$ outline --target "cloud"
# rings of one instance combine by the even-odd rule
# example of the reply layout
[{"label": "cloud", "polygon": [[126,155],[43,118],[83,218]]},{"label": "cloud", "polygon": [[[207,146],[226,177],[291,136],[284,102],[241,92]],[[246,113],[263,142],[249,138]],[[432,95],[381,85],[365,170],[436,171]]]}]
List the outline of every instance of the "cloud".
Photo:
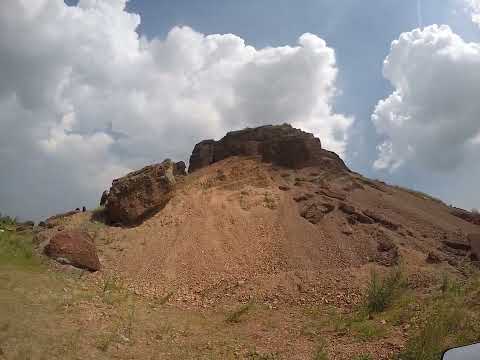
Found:
[{"label": "cloud", "polygon": [[378,148],[379,156],[375,164],[375,168],[395,170],[403,166],[415,165],[438,171],[452,171],[459,168],[480,150],[478,139],[480,135],[480,103],[477,98],[480,91],[480,44],[466,42],[447,26],[432,25],[422,30],[417,29],[400,35],[399,39],[392,43],[390,53],[384,62],[383,75],[394,86],[394,92],[387,98],[378,103],[372,116],[372,121],[383,140]]},{"label": "cloud", "polygon": [[164,157],[186,160],[195,142],[205,138],[222,136],[228,130],[261,124],[291,122],[317,134],[328,148],[343,153],[352,119],[334,112],[332,104],[337,91],[335,86],[337,73],[335,54],[317,35],[305,34],[300,37],[297,45],[256,49],[235,35],[205,35],[186,27],[174,27],[165,38],[144,39],[135,32],[141,21],[140,16],[125,11],[126,0],[80,0],[78,6],[68,6],[59,0],[7,0],[0,15],[0,124],[0,202],[2,210],[26,217],[38,217],[83,205],[95,206],[101,191],[108,186],[112,179],[147,163],[161,161]]},{"label": "cloud", "polygon": [[465,0],[472,14],[472,21],[480,25],[480,0]]}]

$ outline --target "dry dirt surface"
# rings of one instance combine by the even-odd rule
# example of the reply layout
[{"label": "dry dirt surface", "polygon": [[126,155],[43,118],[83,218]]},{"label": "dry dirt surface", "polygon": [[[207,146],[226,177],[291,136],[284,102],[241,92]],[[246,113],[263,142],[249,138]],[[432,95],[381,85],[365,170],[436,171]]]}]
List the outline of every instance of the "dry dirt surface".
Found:
[{"label": "dry dirt surface", "polygon": [[[202,169],[183,179],[172,199],[162,211],[135,228],[102,227],[96,236],[104,273],[118,274],[135,293],[147,296],[162,296],[171,292],[175,294],[172,300],[190,306],[212,306],[233,301],[247,302],[252,297],[272,306],[280,303],[291,304],[334,303],[346,307],[357,304],[372,264],[391,265],[401,263],[406,273],[427,274],[438,265],[425,262],[429,253],[436,253],[442,262],[455,266],[470,260],[468,251],[457,250],[444,244],[468,243],[467,236],[479,228],[451,215],[448,206],[425,195],[393,187],[346,172],[323,172],[318,167],[295,170],[277,168],[253,158],[232,157]],[[78,214],[71,220],[73,228],[90,214]]]}]

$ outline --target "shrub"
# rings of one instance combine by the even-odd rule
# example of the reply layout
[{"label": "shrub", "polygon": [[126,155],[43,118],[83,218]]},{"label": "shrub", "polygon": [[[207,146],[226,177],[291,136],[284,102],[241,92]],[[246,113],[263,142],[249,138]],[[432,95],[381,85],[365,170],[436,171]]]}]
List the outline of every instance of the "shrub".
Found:
[{"label": "shrub", "polygon": [[377,273],[373,270],[368,286],[366,298],[366,309],[369,314],[383,312],[391,303],[397,290],[402,286],[402,275],[400,269],[396,269],[383,279],[380,279]]}]

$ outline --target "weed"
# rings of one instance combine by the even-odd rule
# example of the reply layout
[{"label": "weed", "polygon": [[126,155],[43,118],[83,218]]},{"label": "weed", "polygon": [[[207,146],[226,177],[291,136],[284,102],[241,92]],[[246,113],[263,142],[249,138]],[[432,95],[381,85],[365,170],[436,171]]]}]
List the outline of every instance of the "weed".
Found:
[{"label": "weed", "polygon": [[476,342],[480,340],[480,333],[479,316],[478,311],[473,311],[468,304],[469,299],[468,292],[473,292],[475,295],[478,291],[478,283],[473,282],[465,287],[458,284],[451,284],[450,280],[442,280],[440,296],[434,297],[427,302],[422,310],[417,331],[411,335],[405,351],[398,356],[398,359],[407,360],[432,360],[440,358],[441,352],[447,348],[454,347]]},{"label": "weed", "polygon": [[386,330],[384,326],[371,320],[364,320],[362,321],[354,322],[350,325],[354,336],[364,341],[367,341],[384,337],[386,334]]},{"label": "weed", "polygon": [[114,303],[123,301],[124,299],[128,297],[128,291],[120,286],[117,280],[111,277],[107,277],[104,281],[102,289],[102,298],[104,302],[112,306]]},{"label": "weed", "polygon": [[276,209],[277,206],[275,198],[273,194],[269,192],[266,192],[264,195],[264,206],[272,210],[275,209]]},{"label": "weed", "polygon": [[226,319],[226,322],[233,323],[239,323],[241,319],[242,315],[246,314],[253,306],[253,302],[251,301],[241,306],[240,307],[229,314]]},{"label": "weed", "polygon": [[133,300],[131,304],[129,304],[126,322],[126,330],[125,328],[126,335],[128,339],[132,339],[133,335],[133,329],[135,318],[135,303]]},{"label": "weed", "polygon": [[97,339],[96,343],[96,347],[103,352],[109,351],[108,350],[108,348],[115,342],[116,338],[116,334],[114,333],[106,333],[98,336]]},{"label": "weed", "polygon": [[265,353],[267,354],[258,353],[257,351],[253,351],[246,354],[246,359],[251,360],[275,360],[279,359],[278,354],[276,353]]},{"label": "weed", "polygon": [[442,294],[444,295],[449,294],[460,295],[462,288],[460,283],[451,279],[446,273],[443,273],[442,276],[440,288]]},{"label": "weed", "polygon": [[354,360],[372,360],[372,358],[370,354],[362,354],[354,358]]},{"label": "weed", "polygon": [[383,312],[391,303],[397,290],[402,287],[402,275],[400,270],[396,269],[389,274],[384,279],[380,279],[377,273],[373,270],[368,286],[366,298],[366,309],[369,314]]},{"label": "weed", "polygon": [[174,294],[173,292],[170,292],[165,295],[166,296],[160,297],[154,297],[156,298],[152,301],[151,306],[154,308],[162,306],[166,304]]},{"label": "weed", "polygon": [[313,355],[313,360],[328,360],[328,355],[325,349],[324,345],[319,345],[321,346],[318,346]]}]

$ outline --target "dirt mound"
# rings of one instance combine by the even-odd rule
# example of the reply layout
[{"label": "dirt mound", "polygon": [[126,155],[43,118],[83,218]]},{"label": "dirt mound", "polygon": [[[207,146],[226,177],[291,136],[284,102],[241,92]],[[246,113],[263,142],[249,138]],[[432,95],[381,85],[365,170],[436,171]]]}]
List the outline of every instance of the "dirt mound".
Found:
[{"label": "dirt mound", "polygon": [[[121,275],[138,293],[155,296],[174,294],[172,299],[190,304],[213,304],[229,300],[245,301],[254,296],[274,305],[278,302],[308,303],[323,302],[349,306],[357,302],[372,264],[386,267],[402,263],[407,272],[427,274],[436,270],[435,266],[455,266],[469,259],[469,250],[455,249],[445,245],[445,241],[467,241],[467,235],[475,231],[475,226],[451,215],[448,207],[436,201],[424,199],[409,192],[365,179],[358,175],[346,172],[332,176],[331,172],[313,167],[296,170],[279,168],[256,159],[232,157],[192,173],[163,210],[135,229],[105,229],[102,235],[106,243],[102,248],[105,267]],[[431,264],[426,260],[432,250],[441,253],[438,264]]]},{"label": "dirt mound", "polygon": [[[279,302],[301,304],[319,302],[349,307],[358,302],[372,267],[385,268],[399,264],[422,283],[440,270],[462,271],[462,265],[476,257],[468,240],[469,234],[478,233],[478,226],[452,214],[452,209],[440,201],[419,193],[367,179],[348,170],[342,162],[321,148],[320,142],[312,136],[287,126],[252,129],[231,133],[218,142],[208,141],[196,145],[190,166],[195,171],[176,183],[175,190],[159,211],[135,228],[118,228],[106,226],[96,230],[97,245],[106,276],[119,275],[136,293],[159,297],[168,296],[171,300],[189,304],[208,305],[235,300],[244,302],[253,297],[274,306]],[[282,146],[296,143],[291,149],[293,162],[286,166],[276,159],[287,151]],[[89,219],[81,213],[70,218],[67,228],[74,229]],[[297,144],[306,151],[296,155]],[[146,201],[149,193],[141,192]]]}]

